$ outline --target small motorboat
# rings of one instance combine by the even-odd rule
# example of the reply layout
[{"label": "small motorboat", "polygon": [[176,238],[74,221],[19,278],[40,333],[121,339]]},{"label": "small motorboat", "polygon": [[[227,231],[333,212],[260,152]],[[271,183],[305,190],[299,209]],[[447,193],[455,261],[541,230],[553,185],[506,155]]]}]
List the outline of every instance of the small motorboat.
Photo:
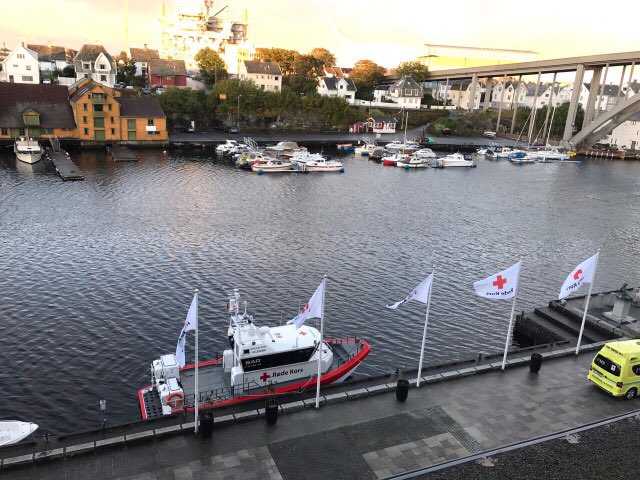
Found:
[{"label": "small motorboat", "polygon": [[488,130],[483,133],[483,136],[487,138],[495,138],[496,136],[496,132]]},{"label": "small motorboat", "polygon": [[420,148],[420,144],[416,142],[410,141],[403,142],[397,141],[393,141],[389,143],[384,147],[390,152],[393,153],[412,153]]},{"label": "small motorboat", "polygon": [[441,168],[462,167],[473,168],[477,166],[472,160],[470,156],[466,156],[459,153],[454,153],[437,159],[432,161],[431,165],[435,168]]},{"label": "small motorboat", "polygon": [[403,161],[408,161],[409,157],[409,154],[395,153],[393,155],[382,157],[382,162],[384,166],[396,166],[398,161],[405,162]]},{"label": "small motorboat", "polygon": [[339,150],[345,151],[352,152],[356,149],[355,148],[352,143],[351,145],[350,143],[348,144],[337,144],[336,147]]},{"label": "small motorboat", "polygon": [[397,160],[396,167],[407,169],[421,168],[425,168],[429,167],[429,163],[430,159],[424,158],[420,158],[413,156],[407,156],[407,158],[403,160]]},{"label": "small motorboat", "polygon": [[356,147],[354,151],[356,155],[366,156],[370,156],[376,148],[378,148],[376,144],[374,143],[365,143],[364,145]]},{"label": "small motorboat", "polygon": [[369,154],[369,160],[375,161],[379,163],[383,160],[382,159],[387,153],[384,147],[376,146]]},{"label": "small motorboat", "polygon": [[293,170],[293,166],[292,162],[285,160],[274,159],[270,159],[265,163],[254,163],[251,167],[252,171],[260,173],[291,171]]},{"label": "small motorboat", "polygon": [[216,152],[220,154],[225,154],[229,153],[231,149],[236,148],[238,145],[238,141],[234,140],[226,140],[225,143],[219,144],[216,148]]},{"label": "small motorboat", "polygon": [[13,421],[0,421],[0,447],[17,443],[23,440],[33,433],[39,428],[37,424],[31,422]]},{"label": "small motorboat", "polygon": [[523,150],[516,149],[512,149],[509,147],[504,147],[500,150],[497,150],[494,157],[498,159],[523,158],[527,153],[527,152]]},{"label": "small motorboat", "polygon": [[[236,289],[227,304],[230,320],[226,336],[231,346],[219,356],[198,363],[199,390],[198,405],[201,411],[209,409],[249,402],[276,396],[316,389],[316,378],[319,362],[321,368],[320,384],[325,385],[343,382],[349,378],[368,355],[371,349],[367,342],[359,338],[322,338],[319,329],[306,325],[296,328],[295,323],[277,326],[257,325],[253,317],[247,313],[246,301],[242,310],[240,293]],[[164,416],[184,414],[195,410],[195,363],[180,367],[174,353],[162,355],[151,363],[151,384],[137,391],[141,417],[145,420]]]},{"label": "small motorboat", "polygon": [[309,162],[314,161],[322,161],[326,158],[319,153],[310,153],[307,149],[299,151],[293,152],[290,158],[291,162],[296,165],[303,165]]},{"label": "small motorboat", "polygon": [[14,149],[17,159],[25,163],[32,164],[36,163],[40,161],[44,151],[38,141],[31,138],[21,137],[14,142]]},{"label": "small motorboat", "polygon": [[414,158],[425,160],[429,160],[432,159],[437,158],[437,155],[429,148],[423,148],[419,150],[418,150],[411,154]]},{"label": "small motorboat", "polygon": [[344,172],[344,168],[342,163],[338,161],[333,160],[329,160],[321,156],[319,159],[310,160],[303,164],[299,164],[298,166],[300,170],[308,172],[337,172],[342,173]]},{"label": "small motorboat", "polygon": [[269,146],[265,148],[265,152],[276,156],[277,157],[287,157],[292,156],[294,152],[306,150],[306,148],[299,146],[296,142],[290,141],[280,141],[275,145]]},{"label": "small motorboat", "polygon": [[247,152],[240,155],[235,162],[236,167],[242,169],[251,170],[252,165],[257,164],[263,163],[267,163],[271,158],[260,152]]},{"label": "small motorboat", "polygon": [[522,165],[523,164],[534,163],[538,161],[537,158],[530,153],[527,154],[523,156],[518,156],[510,157],[508,160],[510,163]]}]

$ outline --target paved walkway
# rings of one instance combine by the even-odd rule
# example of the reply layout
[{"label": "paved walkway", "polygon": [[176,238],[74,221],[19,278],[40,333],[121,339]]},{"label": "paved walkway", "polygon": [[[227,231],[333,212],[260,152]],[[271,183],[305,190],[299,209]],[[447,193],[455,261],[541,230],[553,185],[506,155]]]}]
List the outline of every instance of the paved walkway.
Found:
[{"label": "paved walkway", "polygon": [[539,375],[530,374],[526,367],[486,373],[411,390],[407,403],[397,403],[394,394],[382,394],[340,404],[283,415],[274,427],[269,427],[263,420],[219,427],[210,442],[184,434],[125,446],[3,472],[3,478],[92,479],[112,478],[189,480],[208,479],[321,479],[329,478],[379,479],[475,453],[567,429],[640,408],[640,402],[614,399],[599,391],[586,380],[586,372],[594,353],[546,360]]}]

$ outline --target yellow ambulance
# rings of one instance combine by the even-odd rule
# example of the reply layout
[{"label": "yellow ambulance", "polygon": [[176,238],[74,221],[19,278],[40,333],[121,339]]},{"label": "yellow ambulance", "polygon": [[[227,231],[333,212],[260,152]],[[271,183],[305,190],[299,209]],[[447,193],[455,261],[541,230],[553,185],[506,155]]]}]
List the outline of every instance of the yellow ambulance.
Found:
[{"label": "yellow ambulance", "polygon": [[609,342],[600,350],[593,360],[587,378],[596,385],[613,396],[631,399],[638,396],[640,389],[640,340],[628,340],[624,341]]}]

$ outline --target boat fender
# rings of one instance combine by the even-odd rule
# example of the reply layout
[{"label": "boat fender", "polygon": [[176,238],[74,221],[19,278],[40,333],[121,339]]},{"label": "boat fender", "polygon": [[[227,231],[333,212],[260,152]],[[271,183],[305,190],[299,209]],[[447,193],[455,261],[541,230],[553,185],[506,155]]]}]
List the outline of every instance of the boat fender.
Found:
[{"label": "boat fender", "polygon": [[345,171],[345,169],[344,168],[340,168],[339,171],[339,173],[344,173]]},{"label": "boat fender", "polygon": [[405,164],[404,169],[408,171],[409,170],[409,166],[407,164],[406,166]]},{"label": "boat fender", "polygon": [[180,392],[173,392],[168,395],[167,400],[167,405],[168,405],[173,409],[178,409],[183,407],[184,401],[184,394]]},{"label": "boat fender", "polygon": [[265,172],[263,170],[258,170],[258,175],[261,175]]}]

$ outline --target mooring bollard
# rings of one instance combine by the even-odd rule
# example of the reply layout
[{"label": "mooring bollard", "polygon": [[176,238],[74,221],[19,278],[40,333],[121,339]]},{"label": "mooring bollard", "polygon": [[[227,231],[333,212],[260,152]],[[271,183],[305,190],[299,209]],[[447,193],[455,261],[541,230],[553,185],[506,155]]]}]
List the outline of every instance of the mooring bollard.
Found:
[{"label": "mooring bollard", "polygon": [[539,353],[532,353],[531,356],[530,361],[530,365],[529,365],[531,373],[538,373],[541,367],[542,359],[542,355]]},{"label": "mooring bollard", "polygon": [[214,414],[210,411],[205,411],[200,414],[200,435],[204,438],[211,438],[213,433],[214,425]]},{"label": "mooring bollard", "polygon": [[269,425],[273,425],[278,421],[279,406],[278,402],[273,398],[271,398],[266,401],[265,406],[265,416],[266,420]]},{"label": "mooring bollard", "polygon": [[400,379],[397,381],[396,394],[397,401],[402,402],[406,401],[407,397],[408,397],[409,385],[409,381],[405,379]]}]

